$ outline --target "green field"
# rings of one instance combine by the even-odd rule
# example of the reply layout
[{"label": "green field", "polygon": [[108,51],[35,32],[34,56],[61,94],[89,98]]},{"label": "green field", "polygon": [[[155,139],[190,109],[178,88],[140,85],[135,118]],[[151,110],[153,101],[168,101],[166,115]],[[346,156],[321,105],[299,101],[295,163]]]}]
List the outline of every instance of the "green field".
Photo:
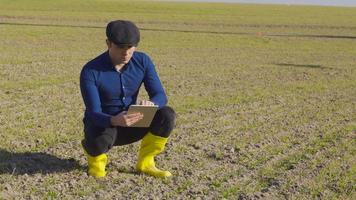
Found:
[{"label": "green field", "polygon": [[[34,0],[0,0],[0,199],[351,199],[356,197],[356,8],[233,4],[213,3],[191,3],[103,0],[60,0],[56,1]],[[86,175],[86,161],[79,143],[83,136],[82,120],[84,108],[79,89],[79,73],[85,63],[106,50],[105,25],[114,19],[126,19],[134,21],[140,28],[142,37],[138,50],[148,53],[154,61],[169,98],[169,103],[178,113],[177,125],[164,153],[157,157],[157,166],[170,170],[175,177],[166,180],[162,180],[135,173],[134,169],[139,143],[116,148],[109,152],[108,176],[100,181]],[[142,90],[140,98],[146,98],[147,94]]]}]

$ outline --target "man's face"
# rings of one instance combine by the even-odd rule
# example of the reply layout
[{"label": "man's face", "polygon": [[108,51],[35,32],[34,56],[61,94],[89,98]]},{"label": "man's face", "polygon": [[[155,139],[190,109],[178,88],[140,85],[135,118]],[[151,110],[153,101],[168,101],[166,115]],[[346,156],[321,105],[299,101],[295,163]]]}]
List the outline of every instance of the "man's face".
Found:
[{"label": "man's face", "polygon": [[112,60],[114,65],[127,64],[130,60],[136,48],[135,46],[131,46],[127,45],[119,46],[110,41],[106,40],[108,46],[109,54]]}]

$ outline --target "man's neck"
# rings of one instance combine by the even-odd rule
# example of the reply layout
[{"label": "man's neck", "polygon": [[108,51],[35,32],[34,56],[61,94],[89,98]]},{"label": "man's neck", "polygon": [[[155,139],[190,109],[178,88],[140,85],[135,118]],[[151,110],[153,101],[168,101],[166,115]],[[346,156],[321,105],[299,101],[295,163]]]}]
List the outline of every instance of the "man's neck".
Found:
[{"label": "man's neck", "polygon": [[125,63],[116,63],[114,59],[113,60],[111,54],[110,56],[110,52],[109,50],[109,55],[111,62],[117,71],[120,71],[125,65]]},{"label": "man's neck", "polygon": [[115,67],[116,71],[120,71],[124,66],[126,64],[119,64],[115,65]]}]

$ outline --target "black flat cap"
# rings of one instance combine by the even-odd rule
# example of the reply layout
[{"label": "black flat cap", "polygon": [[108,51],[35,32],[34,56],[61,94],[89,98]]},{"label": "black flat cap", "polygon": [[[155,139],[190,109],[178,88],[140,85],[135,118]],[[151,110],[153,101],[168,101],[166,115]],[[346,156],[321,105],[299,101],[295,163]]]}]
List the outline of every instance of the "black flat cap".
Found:
[{"label": "black flat cap", "polygon": [[117,21],[112,21],[108,23],[106,30],[106,35],[109,41],[110,41],[114,43],[119,46],[123,46],[127,45],[132,46],[137,46],[140,40],[140,33],[138,28],[133,22],[124,20],[115,20]]}]

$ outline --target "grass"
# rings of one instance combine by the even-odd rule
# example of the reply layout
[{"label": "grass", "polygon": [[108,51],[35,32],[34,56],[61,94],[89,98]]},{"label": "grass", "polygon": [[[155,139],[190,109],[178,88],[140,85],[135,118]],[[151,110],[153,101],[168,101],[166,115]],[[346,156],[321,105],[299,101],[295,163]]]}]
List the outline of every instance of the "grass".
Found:
[{"label": "grass", "polygon": [[[0,148],[0,199],[22,198],[73,199],[84,198],[119,199],[146,198],[186,199],[193,198],[235,199],[240,198],[292,199],[354,199],[355,195],[355,98],[356,94],[355,67],[356,43],[355,8],[304,6],[252,5],[213,3],[179,3],[175,2],[95,0],[82,1],[0,0]],[[173,172],[174,178],[164,181],[133,173],[138,143],[114,149],[108,154],[110,162],[108,177],[100,181],[85,175],[86,162],[81,149],[83,105],[79,89],[79,73],[85,63],[105,50],[105,24],[112,19],[131,19],[141,28],[142,42],[137,49],[151,55],[167,92],[170,104],[178,113],[177,127],[173,132],[164,154],[157,158],[158,165]],[[142,90],[139,97],[144,99],[148,95]]]}]

